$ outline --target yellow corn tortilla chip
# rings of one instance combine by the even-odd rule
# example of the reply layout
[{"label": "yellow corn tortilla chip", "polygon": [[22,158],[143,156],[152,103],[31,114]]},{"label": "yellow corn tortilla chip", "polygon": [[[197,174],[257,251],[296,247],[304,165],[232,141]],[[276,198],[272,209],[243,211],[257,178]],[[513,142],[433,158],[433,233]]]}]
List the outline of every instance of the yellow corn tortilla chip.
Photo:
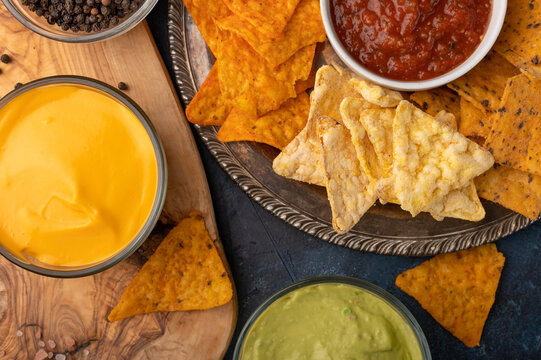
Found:
[{"label": "yellow corn tortilla chip", "polygon": [[389,118],[391,119],[391,125],[395,113],[394,109],[365,109],[365,102],[363,99],[347,97],[343,100],[340,107],[343,123],[350,132],[352,141],[356,151],[358,159],[362,168],[372,183],[376,183],[383,175],[386,169],[386,164],[382,158],[378,159],[378,155],[375,150],[381,151],[381,144],[372,144],[360,118],[370,117],[370,120],[379,122]]},{"label": "yellow corn tortilla chip", "polygon": [[[379,181],[376,189],[382,203],[388,202],[399,203],[399,201],[395,195],[391,177],[392,173],[393,159],[392,145],[393,143],[393,124],[395,111],[390,109],[370,109],[363,112],[360,118],[362,124],[367,133],[367,135],[374,147],[381,171],[382,176]],[[422,210],[430,213],[435,219],[440,220],[446,217],[450,217],[473,221],[478,221],[484,218],[485,211],[477,195],[475,186],[471,180],[464,187],[450,191],[447,195],[435,200]],[[438,121],[452,129],[456,129],[456,123],[453,116],[446,119],[442,119],[442,111],[434,119]]]},{"label": "yellow corn tortilla chip", "polygon": [[541,7],[532,0],[508,0],[507,11],[504,24],[494,48],[498,52],[514,65],[519,68],[532,79],[541,79],[541,67],[540,63],[541,53],[541,44],[539,40],[541,37]]},{"label": "yellow corn tortilla chip", "polygon": [[479,109],[473,104],[465,98],[461,96],[460,103],[460,113],[459,132],[465,136],[482,137],[487,137],[490,131],[491,124],[490,117],[486,116],[485,112]]},{"label": "yellow corn tortilla chip", "polygon": [[517,169],[534,174],[541,175],[541,82],[531,80],[523,74],[510,79],[507,84],[501,106],[493,117],[491,131],[486,140],[485,147],[491,152],[498,163],[510,166]]},{"label": "yellow corn tortilla chip", "polygon": [[218,74],[221,92],[226,99],[234,99],[245,93],[253,93],[257,103],[258,115],[262,115],[270,111],[278,109],[282,103],[288,99],[296,96],[295,87],[295,81],[308,79],[312,66],[312,62],[315,51],[315,45],[308,46],[300,50],[287,61],[274,69],[269,66],[244,40],[233,33],[228,40],[222,42],[219,48]]},{"label": "yellow corn tortilla chip", "polygon": [[325,186],[325,177],[321,162],[322,154],[314,118],[309,117],[306,125],[302,131],[291,141],[273,161],[273,170],[279,175],[292,179],[320,186]]},{"label": "yellow corn tortilla chip", "polygon": [[308,118],[310,103],[308,95],[305,92],[300,94],[295,98],[288,99],[278,110],[272,111],[260,117],[257,116],[257,111],[254,100],[251,110],[241,109],[237,107],[233,109],[220,129],[218,133],[218,139],[223,142],[238,141],[253,141],[267,144],[276,148],[282,149],[294,139],[305,126]]},{"label": "yellow corn tortilla chip", "polygon": [[399,92],[393,90],[387,89],[375,84],[370,83],[370,82],[353,77],[349,81],[352,86],[356,91],[360,93],[363,98],[370,103],[384,108],[389,107],[396,107],[403,98]]},{"label": "yellow corn tortilla chip", "polygon": [[418,301],[422,307],[434,317],[439,323],[467,346],[472,347],[479,345],[484,325],[494,301],[505,259],[502,253],[498,252],[495,244],[488,244],[482,246],[453,253],[438,255],[416,267],[404,272],[397,277],[395,282],[398,287]]},{"label": "yellow corn tortilla chip", "polygon": [[231,15],[231,13],[223,0],[183,0],[183,2],[197,26],[207,45],[215,56],[217,57],[218,45],[226,34],[216,26],[215,21]]},{"label": "yellow corn tortilla chip", "polygon": [[505,166],[496,166],[475,179],[475,182],[479,196],[483,198],[499,204],[505,207],[521,214],[532,220],[536,220],[539,216],[541,211],[541,176],[531,174]]},{"label": "yellow corn tortilla chip", "polygon": [[442,124],[407,101],[402,101],[397,108],[393,126],[393,182],[394,192],[404,210],[408,211],[414,216],[440,198],[447,195],[450,191],[464,187],[475,177],[492,167],[494,161],[490,153],[446,125]]},{"label": "yellow corn tortilla chip", "polygon": [[321,142],[322,152],[322,161],[325,177],[325,182],[328,196],[332,211],[332,221],[333,227],[337,233],[347,233],[369,209],[375,202],[377,198],[374,188],[374,184],[370,182],[360,165],[349,131],[342,125],[331,118],[323,116],[317,119],[317,131]]},{"label": "yellow corn tortilla chip", "polygon": [[504,91],[507,79],[520,73],[517,69],[498,53],[491,51],[476,67],[458,79],[447,85],[452,89],[458,92],[461,96],[465,98],[481,110],[490,112],[497,109]]},{"label": "yellow corn tortilla chip", "polygon": [[410,95],[410,101],[416,104],[424,111],[432,116],[436,116],[442,110],[453,114],[458,122],[460,119],[460,99],[457,94],[445,87],[441,87],[430,90],[415,92]]},{"label": "yellow corn tortilla chip", "polygon": [[195,211],[190,213],[189,217],[182,220],[166,237],[128,286],[122,295],[120,301],[108,316],[109,321],[114,321],[140,314],[165,311],[203,310],[223,305],[230,301],[233,294],[232,285],[221,258],[208,233],[201,213]]},{"label": "yellow corn tortilla chip", "polygon": [[[326,65],[319,68],[316,74],[314,89],[310,97],[311,104],[309,118],[306,126],[293,141],[292,140],[273,161],[273,168],[276,173],[285,177],[325,187],[323,170],[320,161],[320,148],[314,119],[324,115],[342,122],[339,105],[345,97],[359,95],[349,83],[349,78],[337,71],[333,66]],[[376,106],[365,102],[367,109]]]},{"label": "yellow corn tortilla chip", "polygon": [[227,0],[226,4],[232,12],[250,23],[268,38],[276,38],[280,36],[293,14],[300,0],[259,0],[255,1],[245,0]]},{"label": "yellow corn tortilla chip", "polygon": [[204,126],[221,126],[230,112],[232,107],[231,102],[223,97],[220,90],[218,75],[218,67],[215,63],[199,90],[186,109],[186,115],[188,120],[192,123]]},{"label": "yellow corn tortilla chip", "polygon": [[280,36],[273,39],[269,39],[257,28],[248,21],[237,15],[232,15],[217,22],[218,26],[222,29],[230,31],[237,34],[250,44],[251,47],[274,68],[286,61],[301,48],[315,43],[324,41],[326,37],[325,31],[321,17],[319,2],[318,0],[302,0],[297,7],[291,19]]}]

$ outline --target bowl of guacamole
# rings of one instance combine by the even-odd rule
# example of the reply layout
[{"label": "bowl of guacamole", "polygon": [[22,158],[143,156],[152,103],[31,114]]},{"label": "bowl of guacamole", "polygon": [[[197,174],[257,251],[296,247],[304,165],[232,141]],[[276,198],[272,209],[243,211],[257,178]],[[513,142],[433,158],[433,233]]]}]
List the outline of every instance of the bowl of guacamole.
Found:
[{"label": "bowl of guacamole", "polygon": [[396,298],[384,290],[368,282],[354,278],[338,276],[326,276],[303,280],[287,287],[269,298],[254,312],[245,325],[238,339],[233,358],[237,360],[316,360],[321,359],[382,360],[386,359],[401,360],[431,359],[429,348],[425,337],[418,323],[406,307]]}]

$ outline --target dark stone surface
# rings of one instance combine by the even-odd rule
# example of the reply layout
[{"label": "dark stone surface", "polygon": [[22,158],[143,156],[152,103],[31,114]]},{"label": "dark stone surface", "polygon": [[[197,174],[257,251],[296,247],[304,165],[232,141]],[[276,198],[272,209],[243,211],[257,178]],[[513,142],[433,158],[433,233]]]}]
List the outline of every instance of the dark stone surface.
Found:
[{"label": "dark stone surface", "polygon": [[[541,222],[497,242],[498,249],[505,255],[506,260],[495,302],[485,326],[480,346],[470,350],[444,329],[413,299],[394,286],[394,280],[399,273],[421,263],[424,259],[386,256],[362,253],[332,245],[312,237],[286,224],[266,211],[248,197],[224,172],[196,136],[199,148],[208,178],[221,237],[235,278],[238,293],[239,311],[237,334],[251,313],[269,296],[292,282],[313,276],[335,274],[352,276],[368,280],[392,293],[408,307],[420,324],[427,338],[434,359],[541,359],[541,263],[540,259],[541,237]],[[167,32],[167,0],[161,0],[147,19],[167,67],[171,71]],[[235,336],[225,359],[230,359],[237,336]]]}]

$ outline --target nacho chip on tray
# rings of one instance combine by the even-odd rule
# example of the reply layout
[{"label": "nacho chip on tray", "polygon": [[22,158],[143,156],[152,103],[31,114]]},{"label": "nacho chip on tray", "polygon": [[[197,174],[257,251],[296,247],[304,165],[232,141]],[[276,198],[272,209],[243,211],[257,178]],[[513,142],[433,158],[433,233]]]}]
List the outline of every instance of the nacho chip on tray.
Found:
[{"label": "nacho chip on tray", "polygon": [[331,204],[333,229],[339,233],[348,232],[368,210],[375,202],[377,198],[374,186],[363,171],[358,160],[349,132],[345,127],[329,117],[323,116],[316,119],[318,135],[322,152],[322,162],[325,178],[325,183],[330,204]]},{"label": "nacho chip on tray", "polygon": [[521,214],[532,220],[537,219],[541,212],[541,176],[531,174],[505,166],[497,165],[494,168],[489,170],[475,179],[475,183],[480,197],[492,201]]},{"label": "nacho chip on tray", "polygon": [[539,24],[541,21],[541,8],[539,3],[534,3],[534,0],[508,0],[507,11],[504,24],[501,32],[493,48],[502,55],[515,66],[519,68],[528,76],[533,79],[541,79],[541,66],[540,62],[541,54],[541,29]]},{"label": "nacho chip on tray", "polygon": [[492,51],[475,67],[471,71],[447,85],[452,89],[458,92],[461,96],[465,98],[482,111],[492,112],[498,108],[508,78],[512,77],[520,73],[515,67],[504,58],[496,52]]},{"label": "nacho chip on tray", "polygon": [[266,60],[271,67],[275,67],[283,63],[287,60],[300,49],[304,47],[315,43],[324,41],[326,37],[325,29],[324,29],[320,11],[319,0],[301,0],[294,13],[284,30],[283,34],[275,38],[269,38],[256,27],[248,21],[237,15],[232,15],[217,22],[218,26],[222,29],[230,31],[235,33],[244,39],[260,56]]},{"label": "nacho chip on tray", "polygon": [[231,12],[239,16],[252,24],[257,29],[269,38],[276,38],[280,36],[293,14],[300,0],[259,0],[255,1],[245,0],[227,0],[225,3]]},{"label": "nacho chip on tray", "polygon": [[459,132],[466,136],[481,137],[486,138],[490,132],[491,122],[491,117],[486,116],[485,112],[479,109],[473,104],[465,98],[461,96],[460,103],[460,113]]},{"label": "nacho chip on tray", "polygon": [[484,325],[494,301],[505,259],[503,254],[499,252],[494,244],[489,244],[478,247],[447,254],[438,255],[416,267],[401,273],[396,279],[395,284],[405,292],[417,300],[424,309],[439,323],[467,346],[472,347],[479,345]]},{"label": "nacho chip on tray", "polygon": [[501,103],[497,113],[493,115],[491,131],[486,140],[485,147],[493,154],[495,159],[499,164],[511,166],[516,169],[534,174],[541,175],[541,81],[534,81],[522,74],[509,80]]},{"label": "nacho chip on tray", "polygon": [[291,142],[304,127],[307,121],[310,107],[310,102],[307,94],[304,92],[295,97],[288,100],[277,110],[272,111],[260,117],[257,116],[257,111],[254,100],[249,108],[245,108],[235,107],[231,112],[221,127],[218,133],[218,139],[223,142],[238,141],[253,141],[267,144],[276,148],[281,149]]},{"label": "nacho chip on tray", "polygon": [[215,56],[217,55],[218,45],[226,34],[216,26],[215,21],[228,17],[231,13],[223,0],[183,0],[183,2],[198,28],[207,45]]},{"label": "nacho chip on tray", "polygon": [[395,194],[404,210],[408,211],[414,216],[440,198],[452,191],[464,187],[474,178],[492,167],[494,161],[490,153],[465,137],[447,126],[442,124],[407,101],[402,101],[397,108],[393,126],[393,186]]},{"label": "nacho chip on tray", "polygon": [[203,310],[223,305],[229,302],[233,295],[232,285],[221,258],[208,233],[201,213],[194,211],[174,228],[170,232],[128,286],[122,295],[120,301],[108,316],[109,321],[114,321],[140,314],[167,311]]},{"label": "nacho chip on tray", "polygon": [[222,96],[219,83],[218,74],[218,65],[215,64],[212,68],[199,90],[186,109],[186,115],[188,120],[192,123],[204,126],[221,126],[230,112],[232,107],[231,102]]},{"label": "nacho chip on tray", "polygon": [[273,70],[250,46],[247,42],[233,33],[228,40],[222,42],[219,48],[218,75],[222,95],[227,99],[234,99],[245,93],[253,93],[257,103],[258,115],[262,115],[270,111],[278,109],[282,103],[288,99],[296,96],[295,83],[299,80],[306,80],[310,74],[316,45],[311,45],[300,50],[287,61]]},{"label": "nacho chip on tray", "polygon": [[410,101],[416,104],[424,111],[432,116],[436,116],[440,111],[444,110],[454,115],[458,122],[460,119],[460,98],[457,94],[445,87],[435,88],[436,89],[415,92],[410,95]]}]

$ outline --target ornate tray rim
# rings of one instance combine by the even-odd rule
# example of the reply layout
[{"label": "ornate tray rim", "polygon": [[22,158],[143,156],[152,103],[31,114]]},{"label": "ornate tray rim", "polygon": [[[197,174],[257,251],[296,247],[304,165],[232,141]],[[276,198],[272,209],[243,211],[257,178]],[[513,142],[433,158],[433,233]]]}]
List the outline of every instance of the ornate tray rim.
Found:
[{"label": "ornate tray rim", "polygon": [[[333,230],[331,225],[314,218],[300,209],[295,208],[278,199],[245,169],[241,165],[237,158],[225,144],[218,140],[216,127],[204,127],[197,125],[192,125],[217,162],[224,170],[241,188],[248,195],[265,209],[282,220],[298,229],[327,242],[356,250],[388,255],[413,256],[426,256],[456,251],[492,242],[500,238],[511,234],[534,222],[518,213],[510,213],[502,219],[488,223],[476,229],[470,229],[439,235],[420,237],[394,237],[348,234],[338,234]],[[188,105],[197,92],[197,88],[191,67],[188,61],[188,50],[185,27],[187,12],[181,0],[169,0],[168,19],[168,36],[175,80],[176,85],[181,95],[184,107]]]}]

